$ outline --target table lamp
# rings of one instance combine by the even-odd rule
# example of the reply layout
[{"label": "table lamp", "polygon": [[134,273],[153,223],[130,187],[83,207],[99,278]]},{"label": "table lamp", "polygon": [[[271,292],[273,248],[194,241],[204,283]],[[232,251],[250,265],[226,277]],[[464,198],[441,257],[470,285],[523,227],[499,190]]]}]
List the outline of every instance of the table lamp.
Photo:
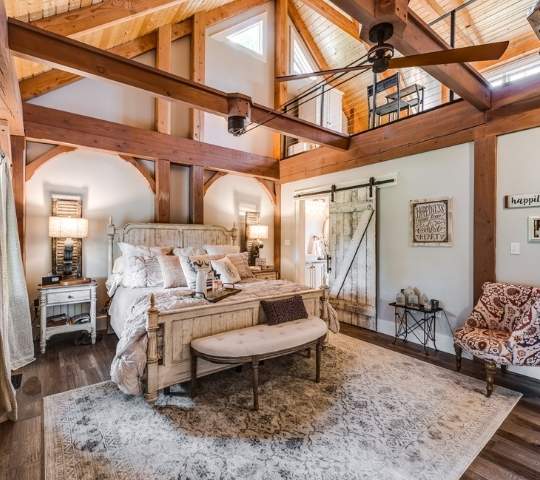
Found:
[{"label": "table lamp", "polygon": [[49,216],[49,237],[54,238],[65,238],[63,262],[64,263],[63,276],[68,277],[72,275],[73,271],[73,239],[78,238],[82,239],[88,236],[88,220],[84,218],[61,217],[55,216]]},{"label": "table lamp", "polygon": [[248,240],[254,240],[252,247],[253,250],[252,255],[253,259],[259,258],[259,252],[263,247],[261,240],[268,239],[268,226],[259,224],[253,224],[247,226],[246,232],[246,236]]}]

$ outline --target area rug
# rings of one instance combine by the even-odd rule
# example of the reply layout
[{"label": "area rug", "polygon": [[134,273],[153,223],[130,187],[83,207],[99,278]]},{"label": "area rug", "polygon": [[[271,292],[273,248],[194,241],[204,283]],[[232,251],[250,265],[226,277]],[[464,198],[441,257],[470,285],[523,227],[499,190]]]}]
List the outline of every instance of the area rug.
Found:
[{"label": "area rug", "polygon": [[137,479],[198,480],[353,480],[357,479],[396,480],[458,480],[519,400],[520,394],[497,386],[490,400],[483,395],[485,384],[469,377],[342,335],[333,336],[323,355],[321,384],[314,383],[314,358],[296,355],[265,362],[261,368],[260,411],[251,411],[250,370],[221,372],[200,380],[198,395],[193,402],[188,396],[161,396],[156,407],[149,407],[143,399],[124,395],[112,383],[107,382],[46,397],[44,403],[45,476],[47,480],[132,480]]}]

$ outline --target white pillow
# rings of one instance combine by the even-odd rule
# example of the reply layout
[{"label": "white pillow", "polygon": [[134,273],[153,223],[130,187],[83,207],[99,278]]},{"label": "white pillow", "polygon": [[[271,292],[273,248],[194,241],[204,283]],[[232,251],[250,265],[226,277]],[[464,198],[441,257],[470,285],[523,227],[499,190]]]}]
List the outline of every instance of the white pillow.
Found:
[{"label": "white pillow", "polygon": [[173,249],[173,255],[182,256],[188,256],[186,257],[194,256],[203,255],[206,253],[202,248],[198,247],[187,247],[183,248],[177,247]]},{"label": "white pillow", "polygon": [[233,284],[240,282],[241,280],[240,274],[229,258],[225,257],[223,259],[217,260],[211,260],[212,267],[220,277],[220,278],[224,282],[222,283]]},{"label": "white pillow", "polygon": [[159,287],[164,285],[164,279],[162,273],[161,265],[159,259],[163,257],[174,257],[169,255],[163,255],[161,256],[147,257],[144,259],[145,263],[146,275],[146,287]]},{"label": "white pillow", "polygon": [[184,275],[188,286],[192,289],[195,289],[196,283],[197,271],[202,269],[210,273],[211,267],[210,260],[207,255],[189,256],[183,256],[179,257]]},{"label": "white pillow", "polygon": [[123,256],[129,257],[134,256],[143,256],[150,257],[162,255],[168,255],[172,252],[173,248],[172,246],[168,246],[162,247],[156,246],[150,247],[142,245],[133,245],[128,243],[120,242],[119,241],[118,245]]},{"label": "white pillow", "polygon": [[146,287],[147,276],[146,271],[145,257],[139,256],[130,256],[126,258],[124,272],[122,278],[122,286],[129,288],[141,288]]},{"label": "white pillow", "polygon": [[224,255],[236,253],[239,253],[240,249],[239,246],[233,245],[203,245],[203,247],[209,255],[223,254]]},{"label": "white pillow", "polygon": [[124,272],[125,266],[125,258],[127,257],[121,256],[114,261],[112,272],[114,274],[120,274],[120,275]]},{"label": "white pillow", "polygon": [[186,280],[180,260],[180,257],[167,255],[169,256],[161,256],[157,257],[160,268],[164,288],[169,288],[186,287]]},{"label": "white pillow", "polygon": [[116,291],[119,286],[121,286],[122,282],[122,275],[113,273],[108,278],[106,282],[106,288],[108,297],[112,297]]}]

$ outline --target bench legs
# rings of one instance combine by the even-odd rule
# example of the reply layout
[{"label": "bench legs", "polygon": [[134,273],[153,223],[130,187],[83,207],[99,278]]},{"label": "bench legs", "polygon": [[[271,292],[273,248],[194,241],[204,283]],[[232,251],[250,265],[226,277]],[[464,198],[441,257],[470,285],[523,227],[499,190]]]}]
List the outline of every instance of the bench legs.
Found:
[{"label": "bench legs", "polygon": [[191,396],[195,398],[196,392],[196,387],[197,365],[197,356],[192,353],[191,358]]},{"label": "bench legs", "polygon": [[316,383],[320,383],[320,374],[321,360],[322,342],[320,339],[317,343],[316,348]]},{"label": "bench legs", "polygon": [[253,398],[253,407],[255,411],[259,410],[258,394],[259,374],[259,361],[254,359],[252,361],[252,376]]}]

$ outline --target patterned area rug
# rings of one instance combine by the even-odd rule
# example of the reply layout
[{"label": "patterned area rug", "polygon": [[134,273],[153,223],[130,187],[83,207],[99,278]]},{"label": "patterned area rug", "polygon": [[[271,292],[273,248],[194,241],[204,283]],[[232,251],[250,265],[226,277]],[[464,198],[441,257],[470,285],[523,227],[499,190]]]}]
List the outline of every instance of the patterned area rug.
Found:
[{"label": "patterned area rug", "polygon": [[187,396],[161,396],[157,407],[151,408],[142,399],[124,395],[109,381],[44,398],[45,471],[47,480],[120,480],[147,479],[202,480],[275,480],[279,479],[340,480],[368,479],[387,480],[457,480],[505,419],[520,398],[518,393],[497,387],[489,400],[483,394],[485,383],[343,335],[333,336],[323,355],[321,384],[314,383],[314,359],[296,355],[267,362],[261,367],[260,412],[250,410],[252,400],[249,369],[223,372],[202,379],[194,402]]}]

